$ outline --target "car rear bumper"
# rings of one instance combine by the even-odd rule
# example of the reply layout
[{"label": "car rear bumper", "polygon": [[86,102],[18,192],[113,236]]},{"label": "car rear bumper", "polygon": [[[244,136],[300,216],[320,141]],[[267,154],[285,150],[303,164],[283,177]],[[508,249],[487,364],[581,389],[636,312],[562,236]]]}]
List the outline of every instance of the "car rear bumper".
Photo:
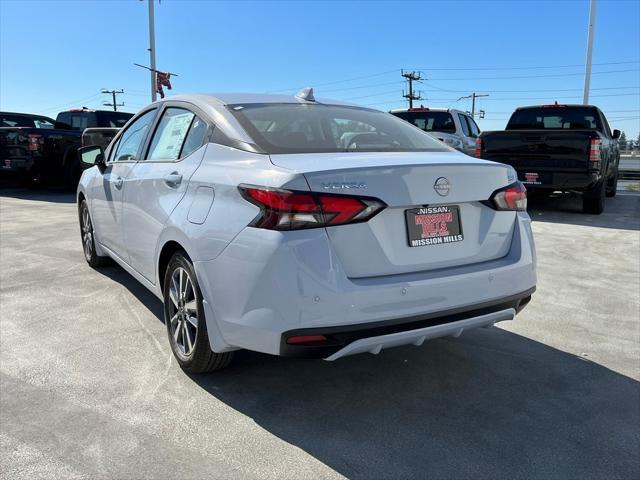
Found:
[{"label": "car rear bumper", "polygon": [[[489,327],[500,321],[513,320],[516,314],[526,306],[535,290],[535,287],[519,294],[481,304],[407,318],[356,325],[322,328],[299,329],[283,333],[281,341],[280,355],[285,356],[312,358],[324,358],[330,361],[353,354],[367,352],[376,354],[385,348],[410,344],[420,346],[425,340],[446,336],[459,336],[466,330],[481,327]],[[311,344],[289,344],[288,339],[305,336],[323,336],[327,338],[326,342]]]},{"label": "car rear bumper", "polygon": [[[213,350],[222,351],[243,348],[278,355],[319,356],[308,350],[287,348],[286,339],[294,332],[304,330],[330,332],[337,328],[350,333],[319,355],[325,359],[359,340],[417,330],[421,331],[391,337],[358,343],[343,352],[340,357],[379,342],[382,348],[411,339],[413,344],[423,336],[430,338],[454,333],[463,327],[458,326],[451,330],[442,326],[511,309],[517,312],[536,285],[535,253],[529,218],[526,213],[517,213],[509,252],[504,257],[480,263],[423,272],[354,279],[345,274],[324,230],[318,229],[284,233],[247,227],[215,260],[193,262],[203,294],[208,327]],[[492,317],[477,320],[479,327],[486,320],[488,325],[494,321]],[[489,305],[492,311],[477,311]]]},{"label": "car rear bumper", "polygon": [[27,173],[31,171],[34,167],[34,160],[30,158],[8,158],[0,160],[0,174],[8,175],[22,175]]},{"label": "car rear bumper", "polygon": [[[538,171],[534,168],[529,168],[525,169],[516,169],[518,175],[518,179],[525,185],[528,190],[565,190],[582,191],[588,189],[598,182],[601,178],[600,173],[584,173],[550,172]],[[539,175],[539,183],[528,181],[527,174],[536,173]]]}]

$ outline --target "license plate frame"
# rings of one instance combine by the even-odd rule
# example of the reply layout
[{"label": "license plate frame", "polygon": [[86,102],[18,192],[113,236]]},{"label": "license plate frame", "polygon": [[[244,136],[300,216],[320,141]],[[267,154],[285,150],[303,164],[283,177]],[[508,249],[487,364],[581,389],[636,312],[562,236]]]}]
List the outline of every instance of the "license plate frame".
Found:
[{"label": "license plate frame", "polygon": [[433,205],[407,209],[405,211],[405,221],[408,246],[412,248],[457,243],[463,241],[464,237],[459,205]]}]

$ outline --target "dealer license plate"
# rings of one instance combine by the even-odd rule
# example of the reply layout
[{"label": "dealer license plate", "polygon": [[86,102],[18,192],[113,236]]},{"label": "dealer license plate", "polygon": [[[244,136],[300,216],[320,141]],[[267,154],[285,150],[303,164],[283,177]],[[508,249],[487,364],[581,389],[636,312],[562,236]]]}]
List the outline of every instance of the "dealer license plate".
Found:
[{"label": "dealer license plate", "polygon": [[459,210],[459,206],[455,205],[440,205],[436,206],[429,206],[405,210],[405,214],[408,236],[408,243],[410,247],[416,247],[460,242],[464,239],[462,230]]}]

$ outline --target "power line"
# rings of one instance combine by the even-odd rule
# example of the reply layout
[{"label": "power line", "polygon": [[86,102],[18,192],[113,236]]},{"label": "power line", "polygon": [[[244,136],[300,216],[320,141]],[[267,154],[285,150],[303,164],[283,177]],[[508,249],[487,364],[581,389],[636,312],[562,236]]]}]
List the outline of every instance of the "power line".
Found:
[{"label": "power line", "polygon": [[[483,90],[492,93],[516,93],[539,92],[550,92],[573,91],[582,91],[582,88],[572,88],[570,89],[536,89],[514,90]],[[462,93],[467,91],[470,89],[446,89],[429,83],[425,83],[430,87],[440,91],[455,93]],[[592,88],[591,91],[598,90],[603,90],[632,89],[636,89],[640,88],[640,86],[630,86],[626,87],[612,87]]]},{"label": "power line", "polygon": [[[487,77],[470,77],[448,78],[433,78],[430,80],[443,81],[473,80],[475,81],[482,80],[493,80],[512,79],[535,78],[567,77],[570,76],[583,76],[585,73],[568,73],[564,74],[553,74],[533,75],[511,76]],[[621,70],[613,70],[597,72],[592,72],[592,75],[631,72],[640,72],[640,69],[625,69]]]},{"label": "power line", "polygon": [[396,81],[376,84],[364,85],[357,86],[353,87],[340,88],[336,89],[324,90],[321,92],[326,93],[340,91],[346,91],[357,90],[365,88],[370,88],[380,86],[397,85],[404,82],[397,80]]},{"label": "power line", "polygon": [[402,96],[408,100],[409,105],[409,109],[413,109],[413,101],[422,99],[420,91],[415,95],[413,88],[413,81],[420,81],[422,78],[420,72],[407,72],[401,71],[401,76],[405,78],[408,83],[408,93],[402,92]]},{"label": "power line", "polygon": [[[472,104],[471,117],[474,118],[475,116],[475,108],[476,98],[483,97],[487,97],[490,95],[488,94],[478,94],[474,92],[470,95],[464,96],[457,99],[457,101],[458,101],[471,98],[472,100]],[[481,110],[481,115],[483,114]]]},{"label": "power line", "polygon": [[358,100],[358,99],[369,98],[371,97],[384,95],[393,93],[397,93],[397,90],[390,90],[392,91],[388,91],[361,96],[355,97],[350,97],[346,99],[342,99],[345,101]]},{"label": "power line", "polygon": [[[585,66],[584,62],[583,64],[554,65],[540,66],[513,66],[491,67],[476,67],[454,68],[421,68],[421,70],[434,71],[473,71],[482,70],[486,71],[497,70],[523,70],[546,69],[581,67]],[[611,62],[599,63],[593,63],[593,66],[634,64],[640,63],[640,61],[634,61]]]},{"label": "power line", "polygon": [[45,109],[41,109],[40,111],[45,112],[54,111],[58,111],[67,107],[76,105],[84,103],[89,101],[100,96],[100,93],[88,97],[76,100],[70,101],[66,103],[60,105]]},{"label": "power line", "polygon": [[[415,70],[434,71],[483,71],[506,70],[525,70],[550,69],[580,67],[584,67],[586,64],[567,64],[563,65],[549,65],[527,66],[505,66],[483,67],[466,67],[462,68],[456,67],[452,68],[442,67],[416,68]],[[382,71],[360,76],[353,77],[321,83],[314,83],[313,86],[316,87],[331,85],[376,77],[396,73],[401,69],[397,68],[390,70]],[[640,63],[637,59],[633,61],[607,62],[597,63],[593,63],[594,66],[625,65]],[[296,91],[303,88],[301,85],[296,87],[286,88],[267,91],[267,93],[274,93]],[[467,92],[469,89],[465,89]]]},{"label": "power line", "polygon": [[[356,77],[328,82],[320,83],[314,83],[313,86],[316,87],[331,85],[370,78],[384,75],[392,73],[395,73],[399,70],[397,69],[390,70]],[[294,87],[292,88],[273,90],[266,92],[268,93],[275,93],[300,90],[299,89],[305,87]]]},{"label": "power line", "polygon": [[104,102],[103,105],[106,106],[112,106],[114,111],[117,111],[117,107],[120,106],[125,106],[124,102],[122,103],[117,103],[116,100],[116,96],[119,94],[123,94],[124,90],[123,89],[117,90],[111,90],[103,89],[102,88],[101,93],[106,94],[111,94],[112,96],[112,103]]}]

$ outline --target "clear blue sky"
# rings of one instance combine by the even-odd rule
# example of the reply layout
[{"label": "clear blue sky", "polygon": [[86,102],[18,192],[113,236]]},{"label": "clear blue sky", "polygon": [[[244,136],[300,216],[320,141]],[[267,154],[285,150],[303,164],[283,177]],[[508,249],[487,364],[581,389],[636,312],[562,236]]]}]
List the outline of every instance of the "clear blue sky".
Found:
[{"label": "clear blue sky", "polygon": [[[172,93],[230,91],[261,92],[279,90],[295,92],[298,87],[315,86],[317,96],[349,100],[381,109],[402,108],[400,68],[421,70],[427,79],[418,87],[427,98],[424,105],[470,109],[470,102],[455,99],[474,91],[491,95],[479,101],[479,107],[487,112],[485,120],[478,120],[482,129],[502,128],[514,107],[525,104],[581,102],[589,4],[588,0],[562,1],[337,2],[221,2],[164,0],[155,6],[158,68],[177,72]],[[147,3],[136,0],[110,1],[26,1],[0,0],[0,109],[55,115],[59,110],[79,106],[98,107],[109,98],[98,93],[101,88],[124,88],[125,111],[136,111],[149,102],[149,74],[132,63],[148,63]],[[604,109],[613,127],[626,131],[628,137],[636,138],[640,129],[640,0],[616,1],[598,0],[591,101]]]}]

